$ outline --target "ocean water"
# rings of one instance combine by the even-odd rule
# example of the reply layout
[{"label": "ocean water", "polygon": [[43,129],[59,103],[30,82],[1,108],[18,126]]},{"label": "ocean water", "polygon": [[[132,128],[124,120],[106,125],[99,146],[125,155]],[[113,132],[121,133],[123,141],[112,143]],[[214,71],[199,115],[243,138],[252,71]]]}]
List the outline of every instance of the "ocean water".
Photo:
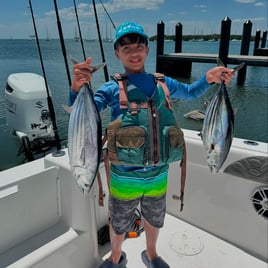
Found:
[{"label": "ocean water", "polygon": [[[235,127],[234,132],[235,136],[244,139],[268,142],[268,75],[267,68],[263,67],[251,67],[247,66],[247,77],[245,83],[241,86],[237,86],[235,77],[228,88],[229,95],[232,105],[237,111],[235,117]],[[13,73],[22,72],[31,72],[43,75],[35,40],[0,40],[0,171],[14,166],[23,163],[24,159],[23,155],[18,155],[19,143],[8,131],[6,116],[5,87],[8,76]],[[56,116],[60,139],[66,141],[67,137],[68,121],[68,115],[62,108],[62,104],[66,104],[68,96],[69,85],[60,44],[59,40],[49,40],[51,41],[40,40],[41,50],[48,83],[50,88]],[[204,100],[210,100],[218,85],[214,85],[199,99],[194,101],[178,100],[174,102],[175,111],[181,127],[200,131],[202,128],[202,122],[184,118],[184,114],[192,110],[199,109],[204,111]],[[201,53],[218,53],[219,46],[218,42],[183,42],[182,49],[183,52]],[[123,72],[122,66],[114,56],[112,43],[103,43],[109,75],[118,72]],[[210,68],[215,64],[193,63],[191,79],[187,79],[176,77],[180,81],[190,83],[198,79]],[[102,61],[99,45],[97,41],[85,41],[84,43],[87,56],[91,56],[95,65]],[[66,40],[65,43],[67,54],[81,60],[83,59],[80,43],[73,40]],[[156,43],[150,42],[150,50],[146,65],[146,72],[155,72],[156,48]],[[96,89],[105,81],[103,71],[95,72],[92,82],[93,89]],[[230,54],[239,54],[241,42],[231,41],[229,51]],[[174,52],[174,42],[165,42],[165,53]],[[110,117],[108,109],[103,116],[103,126],[105,129]],[[251,42],[250,51],[251,56],[254,44]],[[69,59],[69,70],[72,71],[71,63]]]}]

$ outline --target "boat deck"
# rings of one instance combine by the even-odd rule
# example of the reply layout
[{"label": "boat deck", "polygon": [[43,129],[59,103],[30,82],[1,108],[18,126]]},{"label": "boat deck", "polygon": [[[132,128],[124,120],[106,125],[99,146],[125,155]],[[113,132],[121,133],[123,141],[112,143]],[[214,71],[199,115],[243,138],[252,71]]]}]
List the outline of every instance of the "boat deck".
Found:
[{"label": "boat deck", "polygon": [[[260,260],[250,255],[244,251],[218,238],[191,225],[168,214],[166,214],[165,224],[160,233],[158,243],[158,254],[169,264],[171,268],[216,268],[231,268],[235,267],[252,268],[267,268],[267,263]],[[143,231],[140,237],[125,240],[123,244],[123,250],[126,252],[128,261],[127,268],[145,267],[141,259],[141,253],[145,248],[145,235]],[[103,258],[104,260],[110,255],[109,251]]]}]

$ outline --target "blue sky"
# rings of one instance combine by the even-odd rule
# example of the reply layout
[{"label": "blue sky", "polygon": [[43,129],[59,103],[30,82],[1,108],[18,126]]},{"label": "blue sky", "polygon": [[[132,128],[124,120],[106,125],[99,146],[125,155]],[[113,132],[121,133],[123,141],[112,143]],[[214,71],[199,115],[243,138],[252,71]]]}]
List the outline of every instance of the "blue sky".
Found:
[{"label": "blue sky", "polygon": [[[156,34],[156,25],[159,21],[163,21],[166,26],[166,34],[174,34],[175,26],[179,21],[183,26],[183,34],[203,34],[220,33],[221,22],[227,15],[232,21],[231,30],[232,34],[242,34],[243,24],[249,19],[252,23],[252,32],[254,35],[257,29],[263,31],[267,30],[267,4],[268,0],[223,0],[219,1],[213,0],[138,0],[134,1],[126,0],[102,0],[115,25],[128,21],[133,21],[141,23],[149,36]],[[28,38],[33,32],[33,27],[30,13],[28,0],[1,0],[0,5],[0,38]],[[32,0],[32,4],[38,31],[39,38],[45,38],[47,29],[50,38],[58,38],[56,19],[53,0]],[[92,7],[92,1],[76,0],[83,37],[93,39],[97,37],[96,32],[95,20]],[[73,38],[75,34],[76,22],[74,11],[73,0],[57,0],[63,32],[65,38]],[[102,7],[99,0],[95,0],[97,7],[101,29],[104,36],[113,37],[114,32],[112,25]]]}]

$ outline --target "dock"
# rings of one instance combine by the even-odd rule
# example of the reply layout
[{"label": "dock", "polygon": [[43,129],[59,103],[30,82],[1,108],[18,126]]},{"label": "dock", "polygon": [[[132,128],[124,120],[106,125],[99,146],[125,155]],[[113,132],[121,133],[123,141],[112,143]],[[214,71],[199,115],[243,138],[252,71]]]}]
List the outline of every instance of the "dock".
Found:
[{"label": "dock", "polygon": [[[192,62],[211,63],[217,63],[217,58],[220,56],[217,54],[208,54],[188,53],[168,53],[170,54],[160,55],[159,54],[158,59],[162,61],[187,61]],[[234,64],[236,65],[242,63],[240,62],[245,62],[246,65],[251,66],[259,66],[268,67],[268,56],[261,56],[241,55],[228,55],[227,62],[227,64]]]},{"label": "dock", "polygon": [[260,30],[256,32],[253,55],[249,55],[249,50],[251,38],[252,23],[248,19],[244,24],[241,44],[240,55],[229,55],[229,48],[231,24],[231,20],[227,16],[222,20],[219,47],[219,54],[182,53],[182,24],[180,23],[176,24],[175,45],[175,53],[164,54],[164,26],[165,28],[164,22],[160,21],[157,26],[157,40],[156,63],[156,72],[164,73],[166,75],[177,77],[179,76],[188,78],[191,76],[192,64],[193,62],[206,63],[217,63],[217,58],[221,59],[225,66],[229,64],[238,65],[244,61],[245,65],[238,73],[237,78],[237,84],[243,84],[246,78],[247,66],[268,67],[268,48],[266,48],[267,31],[263,32],[261,47],[259,47],[261,33]]}]

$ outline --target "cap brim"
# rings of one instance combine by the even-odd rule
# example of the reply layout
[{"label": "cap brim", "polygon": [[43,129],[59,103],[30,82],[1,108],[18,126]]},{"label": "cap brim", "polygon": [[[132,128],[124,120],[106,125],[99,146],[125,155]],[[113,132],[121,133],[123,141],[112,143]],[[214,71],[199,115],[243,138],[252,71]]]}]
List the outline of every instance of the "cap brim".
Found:
[{"label": "cap brim", "polygon": [[123,34],[118,37],[114,42],[114,44],[121,38],[127,35],[132,34],[136,34],[141,36],[148,40],[148,36],[146,34],[134,31],[130,31],[128,32]]}]

